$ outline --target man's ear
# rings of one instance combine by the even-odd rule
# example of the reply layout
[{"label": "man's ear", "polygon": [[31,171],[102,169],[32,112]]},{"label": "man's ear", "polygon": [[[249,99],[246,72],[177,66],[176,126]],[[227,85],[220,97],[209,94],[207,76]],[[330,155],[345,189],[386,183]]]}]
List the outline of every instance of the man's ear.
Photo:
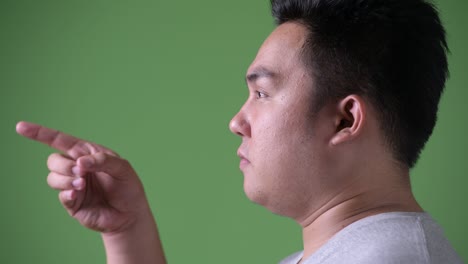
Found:
[{"label": "man's ear", "polygon": [[360,96],[354,95],[350,95],[345,98],[338,101],[337,105],[337,109],[335,119],[335,133],[330,142],[332,145],[336,145],[352,140],[358,136],[361,132],[364,126],[364,122],[366,121],[366,111],[364,102]]}]

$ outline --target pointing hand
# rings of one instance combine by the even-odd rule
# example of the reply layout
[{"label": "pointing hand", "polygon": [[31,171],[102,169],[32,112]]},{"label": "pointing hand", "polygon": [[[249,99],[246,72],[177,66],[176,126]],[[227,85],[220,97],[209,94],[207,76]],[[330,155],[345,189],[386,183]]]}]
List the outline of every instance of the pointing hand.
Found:
[{"label": "pointing hand", "polygon": [[85,227],[105,233],[110,232],[119,232],[133,225],[142,212],[146,212],[149,208],[142,185],[137,175],[127,160],[121,158],[114,152],[100,145],[79,139],[67,134],[35,124],[24,122],[18,122],[16,129],[20,135],[48,145],[62,152],[61,154],[55,153],[50,155],[47,162],[47,166],[50,171],[47,180],[50,187],[59,191],[59,199],[70,215],[76,219]]}]

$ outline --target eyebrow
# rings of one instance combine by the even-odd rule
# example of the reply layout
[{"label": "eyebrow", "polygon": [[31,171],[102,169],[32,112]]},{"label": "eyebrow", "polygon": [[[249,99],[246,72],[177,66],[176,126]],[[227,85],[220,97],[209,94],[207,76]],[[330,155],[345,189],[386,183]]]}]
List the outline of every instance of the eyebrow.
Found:
[{"label": "eyebrow", "polygon": [[263,78],[273,78],[275,75],[275,73],[263,67],[259,67],[251,71],[246,77],[246,82],[249,83],[253,83],[257,81],[258,79]]}]

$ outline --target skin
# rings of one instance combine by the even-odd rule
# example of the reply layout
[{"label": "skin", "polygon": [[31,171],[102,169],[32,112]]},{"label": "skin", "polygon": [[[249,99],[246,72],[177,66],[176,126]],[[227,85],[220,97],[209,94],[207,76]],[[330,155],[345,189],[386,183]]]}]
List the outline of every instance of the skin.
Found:
[{"label": "skin", "polygon": [[[298,63],[299,57],[298,47],[302,46],[305,39],[304,32],[299,30],[296,24],[290,26],[286,25],[278,27],[265,42],[260,49],[256,58],[247,71],[247,79],[249,90],[249,97],[238,113],[229,124],[232,132],[242,137],[242,143],[237,153],[243,158],[241,169],[244,174],[244,189],[246,194],[251,200],[264,206],[276,213],[294,218],[299,218],[298,212],[303,208],[307,207],[311,198],[309,186],[315,186],[314,190],[318,191],[327,186],[328,182],[322,167],[329,167],[317,165],[328,160],[325,146],[328,142],[321,140],[332,127],[326,127],[321,115],[312,115],[311,106],[313,99],[312,79],[308,73],[307,69]],[[308,177],[311,172],[318,177]],[[315,126],[313,121],[324,126]]]},{"label": "skin", "polygon": [[335,234],[346,226],[364,217],[384,212],[401,211],[423,211],[412,195],[409,180],[409,169],[395,161],[392,154],[384,142],[375,111],[366,98],[356,95],[349,95],[342,99],[328,103],[316,113],[312,112],[314,99],[314,81],[310,74],[310,70],[300,60],[302,48],[307,36],[307,30],[302,24],[289,22],[278,26],[265,41],[247,72],[247,80],[249,91],[249,98],[230,122],[230,130],[242,138],[242,143],[238,151],[241,161],[240,167],[244,174],[244,189],[247,196],[253,201],[267,208],[273,212],[296,220],[303,227],[304,259],[311,255]]},{"label": "skin", "polygon": [[50,187],[59,191],[59,200],[70,215],[82,225],[90,229],[100,232],[106,249],[107,263],[117,264],[132,263],[156,263],[161,264],[166,263],[162,247],[155,222],[145,195],[143,187],[138,177],[128,161],[119,157],[116,153],[107,148],[94,143],[82,140],[55,130],[35,124],[24,122],[18,122],[16,129],[18,134],[48,145],[62,152],[51,154],[48,159],[47,165],[50,172],[46,180]]},{"label": "skin", "polygon": [[[231,131],[243,138],[237,154],[241,159],[240,166],[244,176],[244,191],[250,199],[276,213],[294,219],[303,228],[304,260],[312,254],[329,239],[344,227],[362,218],[379,213],[395,211],[422,211],[411,192],[407,168],[396,162],[384,142],[375,111],[364,96],[350,95],[333,102],[329,102],[318,112],[312,112],[314,99],[314,80],[300,59],[301,51],[307,32],[305,27],[297,23],[286,23],[277,27],[265,41],[247,72],[249,98],[230,122]],[[106,250],[107,262],[113,264],[136,263],[166,263],[156,224],[147,201],[142,184],[129,162],[121,158],[110,149],[36,124],[21,122],[17,124],[17,132],[21,135],[48,145],[62,152],[50,155],[47,163],[50,173],[47,179],[49,186],[59,191],[59,199],[69,214],[84,226],[101,233]]]}]

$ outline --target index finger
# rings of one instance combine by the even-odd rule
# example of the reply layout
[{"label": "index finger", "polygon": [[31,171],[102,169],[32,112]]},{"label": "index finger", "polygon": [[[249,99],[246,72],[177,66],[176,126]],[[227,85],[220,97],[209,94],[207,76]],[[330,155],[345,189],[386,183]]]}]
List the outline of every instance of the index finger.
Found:
[{"label": "index finger", "polygon": [[16,125],[16,129],[17,133],[23,136],[31,139],[48,145],[58,150],[66,153],[74,158],[72,151],[75,146],[87,143],[87,142],[78,138],[72,136],[53,129],[48,128],[37,124],[21,121]]}]

